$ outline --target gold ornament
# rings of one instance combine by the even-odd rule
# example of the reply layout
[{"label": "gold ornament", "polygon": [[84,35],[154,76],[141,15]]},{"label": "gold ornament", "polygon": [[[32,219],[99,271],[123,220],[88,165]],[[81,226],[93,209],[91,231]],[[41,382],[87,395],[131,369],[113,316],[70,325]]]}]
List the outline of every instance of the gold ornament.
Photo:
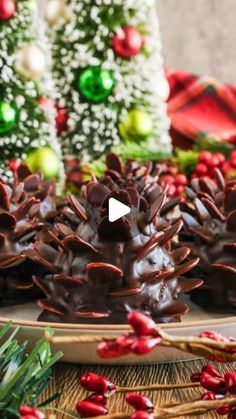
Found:
[{"label": "gold ornament", "polygon": [[15,63],[16,69],[27,78],[32,80],[36,80],[40,78],[45,74],[47,65],[45,55],[41,48],[34,44],[28,44],[23,46],[23,48],[18,52],[17,57]]},{"label": "gold ornament", "polygon": [[52,26],[59,22],[58,21],[66,19],[69,17],[69,12],[68,7],[65,0],[49,0],[46,7],[45,14],[45,19],[47,20],[48,24]]}]

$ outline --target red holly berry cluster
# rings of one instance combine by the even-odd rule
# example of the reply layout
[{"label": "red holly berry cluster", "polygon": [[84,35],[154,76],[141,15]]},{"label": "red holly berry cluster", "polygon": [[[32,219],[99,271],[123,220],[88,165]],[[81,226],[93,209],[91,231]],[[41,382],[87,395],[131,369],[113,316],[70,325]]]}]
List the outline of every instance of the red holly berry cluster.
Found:
[{"label": "red holly berry cluster", "polygon": [[225,157],[222,153],[212,153],[208,151],[204,151],[200,152],[198,159],[198,163],[192,176],[194,178],[208,177],[214,179],[215,177],[215,170],[216,168],[220,169],[225,176],[228,177],[232,174],[231,173],[236,171],[236,149],[231,154],[229,159],[227,161]]},{"label": "red holly berry cluster", "polygon": [[80,383],[83,388],[92,393],[89,397],[77,403],[76,408],[77,412],[83,417],[93,417],[106,415],[108,413],[107,404],[107,400],[108,396],[114,393],[116,389],[116,386],[106,378],[102,376],[97,375],[91,372],[81,375]]},{"label": "red holly berry cluster", "polygon": [[[93,393],[90,396],[83,400],[78,402],[76,406],[77,412],[83,417],[94,417],[102,415],[106,415],[108,413],[107,404],[108,397],[112,395],[116,390],[116,385],[114,384],[106,378],[102,376],[97,375],[91,372],[90,372],[83,375],[80,380],[82,387],[89,391]],[[154,417],[151,413],[154,409],[153,403],[145,396],[136,393],[130,392],[125,397],[125,401],[136,410],[132,415],[130,419],[151,419]]]},{"label": "red holly berry cluster", "polygon": [[[207,365],[203,367],[201,372],[192,374],[191,379],[192,382],[200,382],[201,386],[209,391],[201,395],[201,399],[206,400],[216,400],[224,398],[227,393],[234,395],[236,394],[236,373],[232,372],[228,372],[224,375],[219,373],[215,367],[211,365]],[[228,415],[228,419],[236,419],[236,400],[234,405],[226,405],[217,409],[216,412],[220,415]]]},{"label": "red holly berry cluster", "polygon": [[[236,342],[236,339],[232,338],[228,338],[220,334],[215,332],[205,331],[206,332],[202,332],[199,336],[201,338],[205,338],[213,340],[217,342],[227,343],[231,343]],[[228,347],[228,349],[227,346],[223,348],[225,352],[233,354],[233,355],[236,354],[236,350],[235,347]],[[209,356],[208,359],[215,362],[222,362],[222,359],[220,358]]]},{"label": "red holly berry cluster", "polygon": [[157,346],[161,343],[161,338],[156,328],[155,322],[149,317],[139,312],[132,312],[127,315],[128,324],[133,328],[133,333],[127,333],[118,337],[117,339],[107,342],[103,342],[98,345],[98,353],[101,358],[108,359],[116,358],[122,356],[127,355],[131,353],[138,355],[144,355],[150,352]]},{"label": "red holly berry cluster", "polygon": [[184,191],[186,184],[187,186],[188,181],[187,177],[182,173],[178,173],[174,175],[172,174],[167,174],[161,177],[161,184],[164,185],[169,185],[168,191],[167,192],[168,196],[173,197],[177,197],[181,195]]},{"label": "red holly berry cluster", "polygon": [[20,405],[19,411],[20,419],[45,419],[45,415],[42,412],[35,408],[24,405],[22,405],[21,407]]},{"label": "red holly berry cluster", "polygon": [[208,151],[201,151],[198,158],[198,163],[192,176],[194,178],[198,178],[205,177],[214,178],[215,176],[215,169],[218,168],[222,170],[223,171],[224,166],[226,162],[225,156],[221,153],[212,153]]}]

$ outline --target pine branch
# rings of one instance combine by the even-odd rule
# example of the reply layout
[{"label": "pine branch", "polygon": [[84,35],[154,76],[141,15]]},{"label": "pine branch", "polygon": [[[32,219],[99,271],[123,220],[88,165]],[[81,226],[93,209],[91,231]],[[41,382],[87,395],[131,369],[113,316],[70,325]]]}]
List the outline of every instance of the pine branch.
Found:
[{"label": "pine branch", "polygon": [[10,322],[0,330],[0,417],[4,419],[9,419],[14,417],[18,417],[18,410],[20,405],[25,404],[30,406],[34,406],[38,403],[39,398],[47,386],[51,376],[51,368],[63,355],[59,352],[52,356],[49,344],[43,339],[39,340],[30,354],[26,352],[27,342],[19,344],[15,337],[19,329],[18,327],[10,334],[12,323]]}]

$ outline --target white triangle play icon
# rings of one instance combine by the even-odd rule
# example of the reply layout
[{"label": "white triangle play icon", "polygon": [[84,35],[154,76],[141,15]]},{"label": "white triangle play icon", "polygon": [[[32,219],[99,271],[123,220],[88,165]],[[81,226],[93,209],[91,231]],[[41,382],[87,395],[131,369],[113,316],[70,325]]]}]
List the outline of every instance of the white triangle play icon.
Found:
[{"label": "white triangle play icon", "polygon": [[130,213],[131,209],[131,208],[117,200],[113,198],[110,198],[109,201],[109,208],[108,206],[109,212],[109,222],[114,222],[117,220]]}]

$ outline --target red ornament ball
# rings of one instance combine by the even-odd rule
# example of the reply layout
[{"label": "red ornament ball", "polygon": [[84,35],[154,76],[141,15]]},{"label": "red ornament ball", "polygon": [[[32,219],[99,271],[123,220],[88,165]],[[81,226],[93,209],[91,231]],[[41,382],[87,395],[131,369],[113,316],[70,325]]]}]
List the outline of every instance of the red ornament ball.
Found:
[{"label": "red ornament ball", "polygon": [[119,33],[117,33],[113,36],[112,43],[113,49],[116,55],[123,58],[128,59],[138,54],[142,48],[144,43],[143,37],[142,36],[139,31],[135,28],[130,26],[127,26],[122,29]]},{"label": "red ornament ball", "polygon": [[10,19],[14,16],[16,9],[15,1],[13,0],[0,0],[0,21],[6,21]]},{"label": "red ornament ball", "polygon": [[68,122],[69,116],[66,110],[67,109],[60,108],[57,104],[56,109],[57,112],[56,117],[56,124],[57,134],[60,135],[62,135],[60,134],[68,129]]}]

